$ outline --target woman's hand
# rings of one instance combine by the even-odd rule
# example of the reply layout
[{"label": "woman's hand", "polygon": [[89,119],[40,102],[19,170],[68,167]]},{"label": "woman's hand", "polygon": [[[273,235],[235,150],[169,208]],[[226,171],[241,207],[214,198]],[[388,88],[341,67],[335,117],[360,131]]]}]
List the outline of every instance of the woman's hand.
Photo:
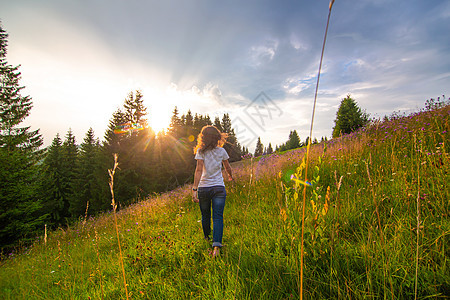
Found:
[{"label": "woman's hand", "polygon": [[198,203],[199,201],[197,191],[194,191],[193,189],[192,194],[192,200],[194,203]]}]

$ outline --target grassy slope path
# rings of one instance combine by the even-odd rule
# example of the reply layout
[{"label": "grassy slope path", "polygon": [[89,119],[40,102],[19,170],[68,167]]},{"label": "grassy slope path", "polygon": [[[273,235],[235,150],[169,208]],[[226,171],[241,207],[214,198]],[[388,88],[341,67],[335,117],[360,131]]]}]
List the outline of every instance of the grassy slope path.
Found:
[{"label": "grassy slope path", "polygon": [[[400,299],[443,298],[450,295],[449,249],[450,223],[449,219],[450,195],[449,140],[450,106],[442,109],[417,113],[406,117],[394,117],[353,134],[311,147],[311,187],[307,187],[305,250],[305,286],[304,295],[307,299],[330,298],[381,298]],[[227,185],[228,194],[225,215],[224,246],[220,259],[211,259],[210,245],[202,239],[199,208],[190,199],[188,186],[147,200],[120,211],[117,215],[129,294],[132,299],[288,299],[299,297],[298,282],[301,220],[300,213],[301,195],[304,187],[290,180],[291,176],[302,177],[305,148],[246,161],[235,167],[236,181]],[[79,223],[74,227],[49,233],[46,243],[43,237],[31,247],[3,261],[0,270],[0,299],[124,299],[125,295],[113,215],[108,213]]]}]

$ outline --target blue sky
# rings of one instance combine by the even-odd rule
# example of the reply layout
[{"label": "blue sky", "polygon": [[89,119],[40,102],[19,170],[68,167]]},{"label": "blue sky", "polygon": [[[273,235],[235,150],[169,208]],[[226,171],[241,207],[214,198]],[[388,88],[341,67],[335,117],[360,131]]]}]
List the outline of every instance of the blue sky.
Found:
[{"label": "blue sky", "polygon": [[[309,132],[316,79],[328,11],[329,0],[263,1],[234,1],[180,0],[176,1],[110,0],[72,1],[50,0],[32,1],[18,0],[12,1],[0,0],[0,19],[5,30],[9,33],[8,62],[14,65],[21,64],[23,93],[33,98],[34,107],[25,123],[35,129],[40,128],[47,146],[58,132],[63,136],[71,128],[80,144],[89,127],[102,139],[112,113],[121,106],[129,91],[142,90],[152,126],[157,130],[166,126],[175,105],[182,114],[188,110],[216,117],[228,112],[236,124],[241,142],[253,150],[256,136],[260,136],[263,144],[280,144],[286,141],[290,130],[296,129],[303,141]],[[427,99],[450,94],[450,1],[359,0],[336,0],[332,12],[319,89],[313,136],[330,136],[339,102],[349,93],[371,116],[382,117],[395,111],[410,112],[421,108]]]}]

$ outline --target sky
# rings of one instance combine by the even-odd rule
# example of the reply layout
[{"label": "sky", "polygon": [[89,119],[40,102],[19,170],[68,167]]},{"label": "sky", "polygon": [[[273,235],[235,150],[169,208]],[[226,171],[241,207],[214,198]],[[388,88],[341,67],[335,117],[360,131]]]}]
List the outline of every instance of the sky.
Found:
[{"label": "sky", "polygon": [[[258,136],[265,146],[270,142],[274,147],[287,141],[290,130],[296,130],[303,141],[309,134],[318,70],[329,7],[329,0],[297,1],[255,0],[240,1],[190,0],[77,0],[0,0],[0,19],[3,28],[9,34],[7,60],[9,64],[21,66],[23,94],[31,96],[34,106],[23,125],[39,130],[47,147],[58,132],[62,138],[72,129],[78,144],[82,142],[89,128],[102,140],[113,113],[122,106],[130,91],[140,90],[143,94],[150,125],[157,131],[167,128],[175,105],[182,115],[190,111],[214,118],[229,114],[240,144],[253,150]],[[348,94],[372,117],[379,118],[397,111],[408,113],[422,108],[427,99],[450,95],[450,0],[336,0],[333,5],[321,72],[312,137],[330,137],[340,102]]]}]

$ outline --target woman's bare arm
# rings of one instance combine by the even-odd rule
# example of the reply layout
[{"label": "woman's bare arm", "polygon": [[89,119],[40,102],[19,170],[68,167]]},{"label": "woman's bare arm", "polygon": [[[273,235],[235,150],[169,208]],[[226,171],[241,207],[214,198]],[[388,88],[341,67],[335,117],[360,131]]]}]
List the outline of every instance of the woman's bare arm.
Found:
[{"label": "woman's bare arm", "polygon": [[[199,159],[197,161],[196,169],[194,175],[194,180],[193,189],[197,189],[202,175],[204,163],[204,161]],[[198,202],[197,192],[195,191],[193,191],[193,196],[192,194],[193,200],[194,202]]]},{"label": "woman's bare arm", "polygon": [[230,164],[228,160],[224,160],[223,163],[223,164],[228,175],[229,182],[230,181],[234,180],[233,179],[232,174],[232,170]]}]

